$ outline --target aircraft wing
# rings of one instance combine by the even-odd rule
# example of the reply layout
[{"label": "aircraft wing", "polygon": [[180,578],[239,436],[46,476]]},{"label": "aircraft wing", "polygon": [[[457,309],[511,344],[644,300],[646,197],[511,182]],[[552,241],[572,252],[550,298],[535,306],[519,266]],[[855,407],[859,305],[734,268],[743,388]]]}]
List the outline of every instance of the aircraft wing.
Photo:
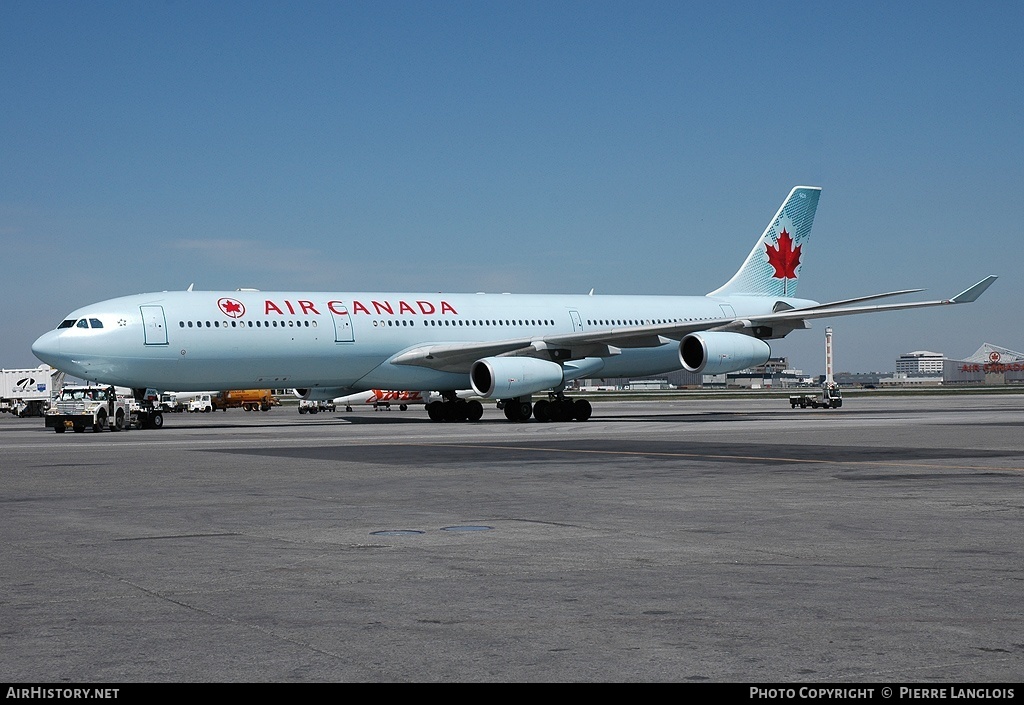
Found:
[{"label": "aircraft wing", "polygon": [[473,363],[480,358],[494,356],[529,356],[561,361],[591,357],[606,357],[618,354],[621,348],[655,347],[679,340],[691,333],[710,330],[739,332],[752,331],[756,328],[771,328],[776,332],[769,337],[782,337],[791,330],[805,327],[808,320],[858,314],[919,308],[973,302],[998,278],[991,275],[949,299],[878,305],[851,305],[893,296],[921,291],[917,289],[902,290],[783,310],[768,314],[705,320],[682,324],[678,323],[624,327],[557,335],[516,338],[499,341],[468,343],[429,344],[409,349],[393,357],[390,362],[394,364],[422,366],[444,371],[468,373]]},{"label": "aircraft wing", "polygon": [[689,333],[730,323],[735,319],[704,320],[685,325],[679,324],[625,327],[570,334],[516,338],[499,341],[471,343],[430,344],[411,348],[391,358],[391,364],[414,365],[450,372],[468,373],[474,361],[484,357],[499,356],[529,356],[561,361],[591,357],[605,357],[618,354],[621,348],[655,347],[680,339]]},{"label": "aircraft wing", "polygon": [[534,338],[517,338],[507,340],[470,343],[430,344],[409,349],[398,354],[389,360],[393,364],[422,366],[444,371],[461,372],[468,372],[473,362],[481,358],[505,354],[530,347],[534,343]]},{"label": "aircraft wing", "polygon": [[949,299],[893,304],[858,306],[845,305],[859,301],[865,301],[908,292],[916,290],[908,290],[816,305],[811,307],[791,309],[752,319],[755,325],[770,325],[776,322],[803,321],[813,319],[857,314],[910,309],[973,302],[998,278],[994,275],[990,275],[981,281]]}]

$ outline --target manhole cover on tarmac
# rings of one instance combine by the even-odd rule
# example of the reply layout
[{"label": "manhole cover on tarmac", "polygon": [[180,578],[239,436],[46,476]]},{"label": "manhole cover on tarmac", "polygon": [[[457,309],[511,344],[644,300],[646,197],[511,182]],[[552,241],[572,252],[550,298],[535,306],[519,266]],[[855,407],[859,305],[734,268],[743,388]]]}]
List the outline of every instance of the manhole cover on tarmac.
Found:
[{"label": "manhole cover on tarmac", "polygon": [[414,535],[418,535],[426,532],[419,530],[382,530],[378,531],[370,532],[371,535],[378,536],[391,536]]}]

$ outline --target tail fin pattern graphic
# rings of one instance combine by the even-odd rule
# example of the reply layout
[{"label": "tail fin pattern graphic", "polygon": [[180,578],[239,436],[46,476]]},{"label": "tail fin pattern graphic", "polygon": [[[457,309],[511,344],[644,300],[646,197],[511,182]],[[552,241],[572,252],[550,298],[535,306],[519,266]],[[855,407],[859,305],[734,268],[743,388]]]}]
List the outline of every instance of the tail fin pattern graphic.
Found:
[{"label": "tail fin pattern graphic", "polygon": [[821,190],[820,187],[797,186],[793,188],[743,264],[733,277],[723,286],[709,293],[708,296],[727,295],[795,296],[805,245],[808,241]]}]

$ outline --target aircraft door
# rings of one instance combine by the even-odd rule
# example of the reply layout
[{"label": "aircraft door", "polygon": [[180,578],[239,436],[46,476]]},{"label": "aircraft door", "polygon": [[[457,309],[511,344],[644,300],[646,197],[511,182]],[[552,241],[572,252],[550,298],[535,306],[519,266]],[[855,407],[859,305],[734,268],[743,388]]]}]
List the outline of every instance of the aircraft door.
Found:
[{"label": "aircraft door", "polygon": [[734,308],[729,304],[719,304],[722,311],[724,318],[735,318],[736,314]]},{"label": "aircraft door", "polygon": [[143,320],[145,345],[167,345],[168,343],[166,324],[163,307],[155,305],[140,306],[140,308]]},{"label": "aircraft door", "polygon": [[572,321],[573,327],[573,332],[581,332],[584,330],[582,321],[579,312],[575,310],[570,310],[569,313]]},{"label": "aircraft door", "polygon": [[354,342],[354,333],[353,331],[351,317],[347,310],[339,312],[334,310],[332,306],[330,309],[335,328],[335,342]]}]

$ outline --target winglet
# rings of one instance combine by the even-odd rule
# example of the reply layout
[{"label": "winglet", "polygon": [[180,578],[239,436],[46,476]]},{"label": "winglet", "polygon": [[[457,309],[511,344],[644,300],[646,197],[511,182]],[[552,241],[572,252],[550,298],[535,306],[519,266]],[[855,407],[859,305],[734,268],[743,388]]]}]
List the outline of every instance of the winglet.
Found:
[{"label": "winglet", "polygon": [[985,290],[997,279],[997,275],[989,275],[989,276],[950,299],[950,303],[966,303],[973,302],[978,299]]}]

